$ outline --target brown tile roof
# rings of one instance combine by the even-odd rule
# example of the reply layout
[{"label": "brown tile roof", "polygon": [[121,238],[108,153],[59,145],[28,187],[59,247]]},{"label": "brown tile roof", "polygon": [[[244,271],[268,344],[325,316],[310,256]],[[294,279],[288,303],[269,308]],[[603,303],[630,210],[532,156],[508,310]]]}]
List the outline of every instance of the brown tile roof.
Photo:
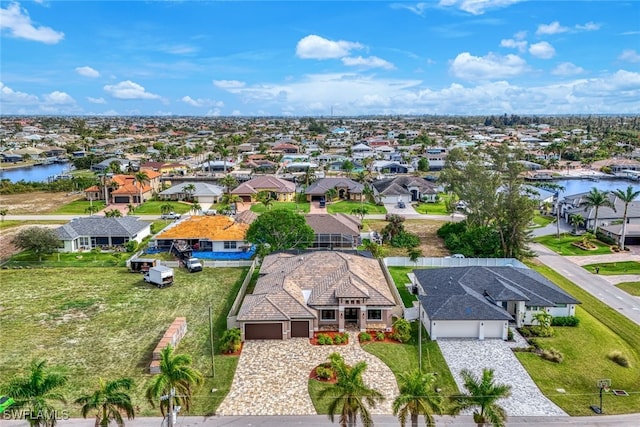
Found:
[{"label": "brown tile roof", "polygon": [[244,223],[238,223],[231,218],[223,215],[216,215],[214,216],[194,216],[185,218],[157,236],[156,239],[206,239],[214,241],[244,241],[249,225]]},{"label": "brown tile roof", "polygon": [[339,213],[335,215],[327,214],[309,214],[305,216],[306,222],[314,231],[315,234],[341,234],[355,236],[360,234],[361,221],[356,216]]},{"label": "brown tile roof", "polygon": [[264,176],[259,176],[241,184],[230,192],[233,194],[246,194],[251,195],[256,194],[261,191],[273,191],[277,193],[295,193],[295,183],[272,176],[266,175]]},{"label": "brown tile roof", "polygon": [[250,210],[246,210],[241,212],[236,215],[235,220],[238,223],[246,224],[250,225],[251,224],[257,219],[258,215],[252,211]]}]

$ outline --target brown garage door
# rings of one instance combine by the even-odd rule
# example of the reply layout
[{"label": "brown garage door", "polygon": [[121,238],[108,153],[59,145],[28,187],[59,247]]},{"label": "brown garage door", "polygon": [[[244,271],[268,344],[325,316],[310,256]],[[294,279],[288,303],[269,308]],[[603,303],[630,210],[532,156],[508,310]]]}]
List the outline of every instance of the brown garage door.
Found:
[{"label": "brown garage door", "polygon": [[291,337],[300,337],[309,338],[309,321],[291,321]]},{"label": "brown garage door", "polygon": [[263,324],[245,324],[245,340],[260,339],[282,339],[282,323],[265,323]]}]

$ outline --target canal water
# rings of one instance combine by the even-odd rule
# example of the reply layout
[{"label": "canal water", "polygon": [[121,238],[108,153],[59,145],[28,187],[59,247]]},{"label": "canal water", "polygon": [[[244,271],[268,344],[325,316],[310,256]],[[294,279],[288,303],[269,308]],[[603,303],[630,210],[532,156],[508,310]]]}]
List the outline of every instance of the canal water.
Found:
[{"label": "canal water", "polygon": [[590,191],[594,187],[601,191],[614,191],[620,189],[626,192],[626,188],[630,185],[634,188],[634,191],[640,191],[640,182],[626,179],[601,179],[598,181],[594,181],[587,179],[563,179],[561,180],[554,180],[553,183],[563,186],[565,190],[560,192],[561,196],[566,196]]},{"label": "canal water", "polygon": [[54,164],[24,167],[8,169],[0,168],[0,179],[7,179],[14,183],[22,180],[26,181],[43,182],[47,182],[49,177],[63,174],[68,172],[71,165],[70,163],[52,163]]}]

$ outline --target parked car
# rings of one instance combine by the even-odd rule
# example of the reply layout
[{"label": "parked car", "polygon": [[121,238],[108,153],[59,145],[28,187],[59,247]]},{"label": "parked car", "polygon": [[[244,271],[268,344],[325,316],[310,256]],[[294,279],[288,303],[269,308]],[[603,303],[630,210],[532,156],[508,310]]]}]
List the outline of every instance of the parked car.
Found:
[{"label": "parked car", "polygon": [[407,208],[406,207],[406,206],[404,202],[403,201],[399,201],[397,204],[397,207],[401,209]]},{"label": "parked car", "polygon": [[465,255],[458,253],[451,255],[451,258],[464,259],[465,257]]},{"label": "parked car", "polygon": [[162,214],[160,218],[163,219],[168,219],[173,220],[180,219],[181,217],[181,215],[177,213],[173,212],[168,212],[170,213]]},{"label": "parked car", "polygon": [[215,216],[217,214],[217,210],[213,209],[209,209],[209,210],[204,211],[204,215],[209,216]]},{"label": "parked car", "polygon": [[202,264],[199,259],[195,258],[190,258],[185,261],[185,266],[188,270],[190,273],[202,271],[203,267]]},{"label": "parked car", "polygon": [[324,208],[326,206],[326,202],[325,198],[321,198],[319,202],[319,206],[320,208]]}]

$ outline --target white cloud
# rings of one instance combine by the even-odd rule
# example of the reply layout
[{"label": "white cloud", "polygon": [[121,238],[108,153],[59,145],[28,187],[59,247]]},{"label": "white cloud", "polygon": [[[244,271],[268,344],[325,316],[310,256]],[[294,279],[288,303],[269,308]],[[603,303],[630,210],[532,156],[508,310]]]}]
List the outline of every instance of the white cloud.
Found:
[{"label": "white cloud", "polygon": [[205,99],[201,98],[194,99],[189,96],[185,96],[181,98],[181,101],[191,106],[196,107],[209,107],[213,106],[218,107],[223,107],[224,103],[221,101],[217,101],[209,99]]},{"label": "white cloud", "polygon": [[0,82],[0,104],[31,105],[36,104],[40,101],[37,96],[29,94],[23,92],[15,91],[7,86]]},{"label": "white cloud", "polygon": [[160,96],[146,91],[144,87],[136,83],[128,80],[112,85],[105,85],[104,90],[110,94],[114,98],[127,100],[132,99],[160,99]]},{"label": "white cloud", "polygon": [[619,55],[617,59],[623,61],[634,63],[640,62],[640,55],[636,50],[632,49],[626,49]]},{"label": "white cloud", "polygon": [[549,24],[540,24],[536,32],[537,35],[551,35],[565,32],[569,31],[569,28],[561,26],[557,20]]},{"label": "white cloud", "polygon": [[233,116],[242,116],[242,113],[238,110],[233,110],[231,114]]},{"label": "white cloud", "polygon": [[600,29],[601,25],[597,23],[592,22],[588,22],[583,25],[580,24],[576,24],[575,27],[577,30],[588,31],[595,31]]},{"label": "white cloud", "polygon": [[296,48],[296,54],[299,58],[306,59],[324,59],[341,58],[349,55],[352,50],[358,49],[362,49],[364,46],[359,43],[340,40],[338,41],[332,41],[316,35],[308,35],[299,41]]},{"label": "white cloud", "polygon": [[429,8],[429,4],[420,2],[422,3],[409,4],[393,3],[389,6],[394,9],[403,9],[408,10],[415,14],[420,16],[424,16],[425,11]]},{"label": "white cloud", "polygon": [[43,99],[46,104],[53,105],[60,105],[75,104],[75,100],[71,96],[64,92],[56,91],[43,95]]},{"label": "white cloud", "polygon": [[236,89],[241,88],[245,86],[245,82],[243,82],[236,80],[213,80],[213,85],[219,88],[224,89]]},{"label": "white cloud", "polygon": [[531,44],[529,48],[529,53],[534,56],[538,58],[545,59],[549,59],[555,56],[556,51],[552,45],[546,41],[542,41],[542,42]]},{"label": "white cloud", "polygon": [[555,69],[551,71],[552,74],[562,76],[569,76],[581,74],[585,71],[582,67],[577,66],[570,62],[563,62],[558,65]]},{"label": "white cloud", "polygon": [[100,73],[96,70],[91,67],[87,66],[82,66],[84,67],[79,67],[75,68],[75,70],[79,75],[90,78],[95,78],[100,77]]},{"label": "white cloud", "polygon": [[474,15],[480,15],[490,9],[506,7],[524,0],[440,0],[439,6],[444,7],[456,7],[464,11]]},{"label": "white cloud", "polygon": [[164,45],[159,47],[159,50],[166,53],[177,55],[184,55],[194,53],[198,51],[199,49],[193,46],[189,45],[179,44],[174,45]]},{"label": "white cloud", "polygon": [[215,109],[207,111],[208,112],[204,115],[211,117],[216,117],[221,115],[221,111],[219,108],[215,108]]},{"label": "white cloud", "polygon": [[106,104],[106,100],[104,98],[100,97],[99,98],[87,97],[87,99],[90,103],[97,104]]},{"label": "white cloud", "polygon": [[525,52],[528,44],[527,41],[523,40],[509,39],[503,39],[500,43],[501,48],[502,47],[513,48],[517,49],[521,52]]},{"label": "white cloud", "polygon": [[514,39],[519,40],[523,40],[525,39],[527,35],[527,31],[523,30],[524,31],[520,31],[514,34]]},{"label": "white cloud", "polygon": [[375,56],[365,57],[359,56],[357,57],[344,57],[341,59],[344,65],[349,66],[353,66],[365,68],[381,68],[389,70],[395,69],[395,66],[391,63],[385,60]]},{"label": "white cloud", "polygon": [[494,80],[504,78],[517,76],[527,69],[526,61],[516,55],[511,54],[502,56],[491,53],[483,57],[472,56],[468,51],[459,54],[451,63],[450,70],[454,76],[468,80]]},{"label": "white cloud", "polygon": [[56,31],[48,27],[34,25],[26,9],[21,8],[19,4],[14,2],[8,5],[6,9],[0,8],[0,31],[9,33],[12,37],[25,39],[40,42],[47,44],[55,44],[61,41],[64,37],[64,33]]}]

